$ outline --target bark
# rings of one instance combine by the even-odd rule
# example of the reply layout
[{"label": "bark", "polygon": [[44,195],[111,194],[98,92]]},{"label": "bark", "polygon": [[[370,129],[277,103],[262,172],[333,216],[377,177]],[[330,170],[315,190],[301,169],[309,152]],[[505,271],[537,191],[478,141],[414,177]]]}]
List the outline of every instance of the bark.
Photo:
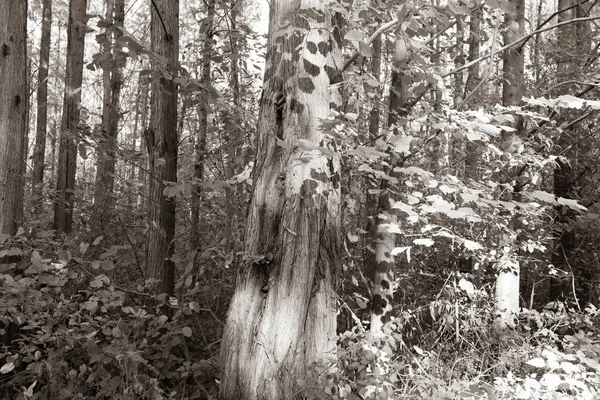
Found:
[{"label": "bark", "polygon": [[48,119],[48,72],[50,56],[51,40],[52,14],[52,0],[43,0],[43,7],[42,33],[40,45],[40,56],[38,76],[37,104],[36,139],[33,157],[33,180],[34,196],[36,197],[37,211],[41,211],[40,207],[42,203],[41,195],[41,191],[43,183],[45,164],[45,154]]},{"label": "bark", "polygon": [[[471,62],[479,58],[480,54],[481,30],[481,26],[483,14],[483,9],[480,5],[472,11],[469,23],[469,30],[470,34],[469,39],[469,49],[468,62]],[[468,68],[468,74],[465,86],[465,93],[463,98],[467,98],[467,95],[475,90],[481,79],[479,67],[479,63],[477,63]],[[475,94],[470,101],[472,108],[478,108],[481,99]]]},{"label": "bark", "polygon": [[[370,233],[367,237],[367,247],[364,256],[365,270],[370,278],[374,277],[377,268],[376,253],[377,227],[379,191],[381,183],[373,177],[366,176],[365,182],[366,192],[366,202],[365,211],[369,217],[366,226],[366,231]],[[373,94],[373,104],[369,116],[369,126],[368,124],[369,135],[368,139],[369,143],[374,144],[379,136],[381,112],[380,113],[381,94],[381,90],[379,86],[375,89],[370,89]],[[373,53],[371,64],[371,71],[374,78],[381,84],[381,65],[382,43],[381,36],[378,36],[372,43]]]},{"label": "bark", "polygon": [[[122,49],[114,48],[112,43],[116,43],[122,35],[121,29],[114,29],[113,33],[105,32],[103,53],[112,55],[111,63],[103,67],[103,85],[104,89],[103,98],[102,130],[96,152],[96,175],[94,199],[95,210],[99,218],[99,223],[93,224],[95,228],[101,226],[105,215],[110,216],[114,208],[114,180],[119,117],[120,97],[122,82],[122,76],[123,58]],[[106,21],[113,22],[116,27],[123,27],[125,7],[124,0],[107,0]]]},{"label": "bark", "polygon": [[[456,32],[456,42],[455,46],[456,50],[456,54],[454,60],[455,69],[461,68],[465,64],[464,45],[464,22],[460,17],[457,19]],[[462,103],[464,96],[465,71],[462,71],[454,75],[453,100],[455,107]]]},{"label": "bark", "polygon": [[[398,156],[389,150],[391,167],[387,169],[387,174],[390,178],[382,180],[380,190],[376,215],[376,224],[370,232],[370,236],[375,238],[375,264],[372,277],[372,283],[371,321],[370,330],[375,335],[380,334],[383,326],[391,317],[393,298],[394,268],[395,263],[391,251],[395,248],[396,234],[389,229],[390,224],[400,224],[392,211],[392,207],[395,201],[399,175],[392,170],[399,163]],[[392,71],[389,98],[389,106],[387,126],[393,134],[398,134],[398,124],[401,123],[401,118],[407,115],[408,91],[407,76],[401,71],[407,67],[405,59],[400,60],[399,55],[395,54],[395,60]],[[403,37],[396,40],[404,40]]]},{"label": "bark", "polygon": [[57,173],[56,198],[54,208],[54,229],[66,233],[70,233],[72,228],[76,165],[77,147],[83,67],[84,45],[87,18],[86,14],[87,0],[71,0],[69,7],[69,19],[67,39],[67,56],[65,78],[65,86],[60,134],[58,169]]},{"label": "bark", "polygon": [[141,112],[140,107],[142,91],[142,75],[139,73],[136,89],[137,90],[135,98],[133,129],[131,135],[131,160],[129,164],[128,179],[131,186],[131,191],[127,197],[128,208],[137,203],[138,192],[135,184],[136,174],[136,156],[138,152],[137,138],[139,137],[140,117]]},{"label": "bark", "polygon": [[[498,317],[497,322],[500,328],[514,327],[514,319],[518,316],[519,308],[520,265],[516,253],[519,246],[516,242],[517,232],[509,232],[503,240],[501,245],[503,254],[497,264],[498,274],[496,285],[496,303]],[[524,75],[524,65],[523,48],[513,47],[503,53],[503,88],[502,97],[504,106],[518,106],[522,104],[522,99],[525,94]],[[508,28],[504,35],[505,44],[512,42],[517,38],[524,35],[524,0],[510,0],[514,14],[506,14],[505,23]],[[510,148],[516,133],[507,134],[503,133],[504,148]],[[523,125],[521,118],[516,116],[513,128],[517,129],[517,136],[522,135]],[[512,200],[519,201],[520,197],[517,190],[512,193]],[[515,223],[521,219],[517,211],[513,218]]]},{"label": "bark", "polygon": [[[53,104],[53,113],[55,117],[52,120],[50,128],[50,179],[49,186],[51,189],[55,189],[55,184],[57,180],[56,172],[57,156],[57,151],[58,129],[56,116],[60,114],[59,112],[60,106],[56,103]],[[56,49],[56,65],[59,66],[61,58],[61,46],[60,46],[62,38],[62,24],[59,23],[57,27],[57,32],[55,45]],[[58,78],[55,82],[59,82]]]},{"label": "bark", "polygon": [[24,179],[22,170],[24,141],[27,131],[26,120],[27,106],[26,43],[27,3],[20,0],[5,0],[0,3],[0,88],[0,154],[0,234],[14,235],[21,223],[24,185]]},{"label": "bark", "polygon": [[[194,162],[194,179],[191,209],[191,231],[189,247],[194,250],[199,246],[200,234],[200,217],[201,187],[204,177],[204,163],[205,157],[209,110],[207,99],[201,99],[198,105],[198,114],[199,122],[198,131],[195,143]],[[204,43],[202,57],[202,69],[201,82],[206,87],[211,86],[211,60],[214,43],[213,39],[214,31],[215,0],[209,0],[207,8],[207,15],[202,28],[202,33],[204,37]]]},{"label": "bark", "polygon": [[[483,10],[481,6],[474,9],[470,16],[469,27],[470,32],[469,41],[469,47],[468,62],[472,62],[480,57],[481,23]],[[475,180],[479,178],[478,174],[479,160],[481,156],[480,144],[466,140],[465,149],[465,169],[464,173],[465,177]],[[463,99],[470,104],[470,108],[478,108],[480,101],[480,97],[473,91],[478,90],[477,86],[480,81],[479,63],[477,63],[468,68],[468,74],[464,91]]]},{"label": "bark", "polygon": [[154,288],[158,292],[162,292],[172,296],[174,292],[174,264],[172,260],[174,249],[176,198],[173,194],[164,193],[177,182],[177,156],[178,148],[177,125],[177,85],[174,79],[178,73],[179,31],[179,0],[155,0],[152,7],[151,18],[151,50],[166,60],[166,70],[155,61],[153,67],[154,76],[152,81],[150,126],[145,133],[146,146],[148,151],[149,169],[152,174],[149,178],[149,207],[146,256],[146,278],[161,282]]},{"label": "bark", "polygon": [[[575,231],[568,226],[575,216],[572,210],[564,206],[558,206],[555,219],[557,240],[555,242],[552,260],[555,267],[565,274],[559,277],[551,276],[548,297],[548,302],[567,298],[571,288],[572,255],[576,246]],[[555,144],[555,152],[561,155],[557,160],[557,165],[554,171],[554,194],[558,197],[571,199],[574,173],[572,163],[573,152],[568,150],[572,148],[574,139],[572,130],[562,131]],[[557,61],[557,82],[573,79],[578,65],[573,59],[568,57],[573,45],[580,39],[574,35],[577,31],[581,32],[581,28],[577,29],[576,25],[570,24],[559,28],[558,36],[566,38],[564,44],[559,47],[560,55]],[[558,21],[563,22],[573,18],[575,10],[559,14]],[[564,9],[574,4],[571,0],[559,0],[557,9]],[[558,96],[567,93],[564,85],[560,85],[554,94]],[[571,35],[568,39],[566,35]],[[564,113],[562,117],[567,117]]]},{"label": "bark", "polygon": [[[148,106],[150,83],[148,78],[140,73],[141,91],[142,101],[140,114],[140,123],[144,130],[147,128],[148,120]],[[142,163],[142,167],[138,168],[138,179],[141,183],[141,188],[146,188],[147,186],[148,175],[147,170],[149,168],[148,155],[147,151],[142,151],[143,162]],[[143,134],[140,137],[140,146],[142,150],[147,147],[145,144],[145,138]],[[139,196],[144,198],[147,196]]]},{"label": "bark", "polygon": [[[230,44],[231,48],[230,73],[230,85],[232,96],[232,106],[231,115],[227,115],[225,122],[227,157],[226,167],[228,180],[236,174],[237,156],[239,152],[239,148],[243,142],[242,137],[243,132],[241,128],[242,121],[241,108],[242,110],[241,98],[239,58],[240,59],[239,48],[242,37],[237,27],[238,9],[241,3],[237,0],[232,0],[231,4],[230,21]],[[227,251],[234,251],[236,231],[238,226],[236,204],[234,200],[236,192],[235,187],[226,187],[226,195],[228,199],[232,199],[228,203],[228,224]]]},{"label": "bark", "polygon": [[[341,60],[339,29],[327,4],[321,0],[305,0],[299,3],[289,0],[272,0],[265,75],[258,125],[258,150],[254,177],[255,185],[248,212],[245,242],[246,261],[241,268],[224,331],[221,352],[223,366],[220,398],[230,400],[299,398],[304,390],[327,368],[327,359],[336,355],[336,323],[334,281],[340,261],[341,236],[339,155],[327,149],[331,139],[320,130],[320,120],[328,117],[331,107],[338,107],[339,102],[329,80]],[[287,16],[292,29],[286,31],[280,29]]]}]

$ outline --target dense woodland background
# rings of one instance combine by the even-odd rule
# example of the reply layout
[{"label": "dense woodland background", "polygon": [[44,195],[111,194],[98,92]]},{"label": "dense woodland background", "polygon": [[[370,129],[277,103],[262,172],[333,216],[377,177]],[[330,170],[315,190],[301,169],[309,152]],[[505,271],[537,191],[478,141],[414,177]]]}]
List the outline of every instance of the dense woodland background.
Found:
[{"label": "dense woodland background", "polygon": [[272,0],[269,4],[255,0],[3,0],[0,4],[0,330],[0,398],[13,399],[596,399],[600,397],[599,273],[600,269],[599,168],[600,7],[595,0]]}]

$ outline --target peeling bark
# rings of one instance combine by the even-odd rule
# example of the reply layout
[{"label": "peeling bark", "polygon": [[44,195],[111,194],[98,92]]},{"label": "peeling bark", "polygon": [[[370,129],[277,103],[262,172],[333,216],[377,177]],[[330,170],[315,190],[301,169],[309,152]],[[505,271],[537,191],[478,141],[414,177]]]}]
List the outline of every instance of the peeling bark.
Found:
[{"label": "peeling bark", "polygon": [[[321,131],[320,120],[328,117],[331,105],[339,103],[334,89],[330,85],[330,76],[340,65],[340,42],[339,31],[326,1],[306,0],[299,3],[289,0],[272,0],[271,5],[267,60],[258,127],[258,150],[254,177],[255,185],[248,213],[245,241],[246,260],[239,273],[223,336],[221,355],[223,365],[220,398],[224,400],[269,399],[276,400],[290,398],[300,394],[328,364],[328,357],[336,357],[336,323],[334,281],[340,261],[341,231],[339,158],[329,138]],[[286,31],[287,24],[295,29]]]}]

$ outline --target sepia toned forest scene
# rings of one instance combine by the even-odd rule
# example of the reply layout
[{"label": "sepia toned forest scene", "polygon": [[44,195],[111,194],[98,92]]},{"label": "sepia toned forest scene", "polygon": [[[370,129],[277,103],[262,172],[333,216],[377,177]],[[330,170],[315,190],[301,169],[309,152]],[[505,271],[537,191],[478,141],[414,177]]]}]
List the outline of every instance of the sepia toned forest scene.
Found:
[{"label": "sepia toned forest scene", "polygon": [[0,400],[113,399],[299,400],[480,399],[600,400],[600,127],[600,5],[598,0],[0,0]]}]

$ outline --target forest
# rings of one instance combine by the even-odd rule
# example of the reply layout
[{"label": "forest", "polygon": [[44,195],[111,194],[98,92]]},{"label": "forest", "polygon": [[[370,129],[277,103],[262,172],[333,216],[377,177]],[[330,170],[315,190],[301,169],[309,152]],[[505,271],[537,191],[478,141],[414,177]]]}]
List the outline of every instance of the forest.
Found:
[{"label": "forest", "polygon": [[467,399],[600,399],[600,128],[600,5],[591,0],[0,0],[0,400],[112,399],[303,400]]}]

